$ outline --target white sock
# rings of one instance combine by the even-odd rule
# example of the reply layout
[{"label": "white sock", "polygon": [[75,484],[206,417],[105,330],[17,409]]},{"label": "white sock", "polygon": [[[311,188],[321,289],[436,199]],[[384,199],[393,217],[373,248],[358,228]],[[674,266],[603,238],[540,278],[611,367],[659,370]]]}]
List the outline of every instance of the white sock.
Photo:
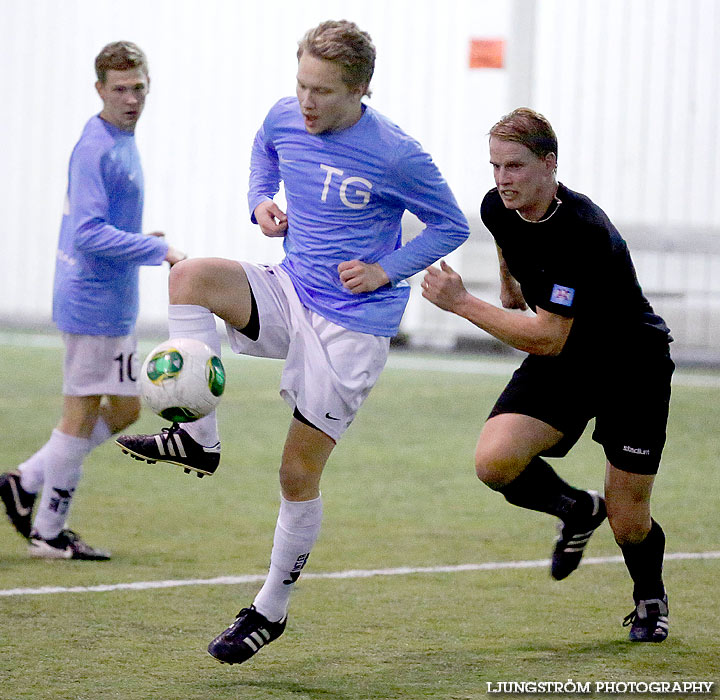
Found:
[{"label": "white sock", "polygon": [[[217,331],[215,316],[209,309],[198,305],[175,305],[171,304],[168,308],[168,320],[169,338],[193,338],[206,343],[219,358],[221,355],[221,344],[220,337]],[[217,445],[219,441],[216,412],[212,412],[206,416],[191,423],[186,423],[182,426],[190,436],[200,444],[206,447],[211,447]]]},{"label": "white sock", "polygon": [[[27,492],[37,494],[41,489],[44,482],[47,459],[52,450],[49,440],[43,447],[18,467],[21,476],[20,481],[21,487]],[[101,444],[111,437],[112,433],[103,418],[99,415],[89,440],[89,451]]]},{"label": "white sock", "polygon": [[29,493],[38,493],[43,486],[46,462],[51,451],[51,440],[50,440],[17,468],[20,473],[20,483],[22,488]]},{"label": "white sock", "polygon": [[43,539],[51,539],[57,536],[64,527],[73,495],[82,475],[82,463],[90,448],[90,439],[71,436],[54,430],[48,443],[48,451],[46,456],[45,479],[39,504],[33,525]]},{"label": "white sock", "polygon": [[279,621],[286,616],[290,596],[299,575],[320,532],[323,512],[322,497],[310,501],[292,502],[282,498],[274,537],[269,574],[254,601],[255,608],[271,622]]}]

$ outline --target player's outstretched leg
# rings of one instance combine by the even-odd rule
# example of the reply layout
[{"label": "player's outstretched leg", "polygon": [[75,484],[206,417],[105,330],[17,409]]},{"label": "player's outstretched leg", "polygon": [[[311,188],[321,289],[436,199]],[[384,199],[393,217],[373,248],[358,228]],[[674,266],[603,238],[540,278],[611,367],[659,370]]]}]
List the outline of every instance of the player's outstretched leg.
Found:
[{"label": "player's outstretched leg", "polygon": [[56,537],[48,539],[42,538],[35,529],[30,533],[28,550],[31,557],[45,559],[67,559],[93,561],[105,561],[111,558],[110,552],[90,546],[82,540],[78,534],[68,529],[63,529]]},{"label": "player's outstretched leg", "polygon": [[595,491],[587,491],[592,500],[592,505],[586,519],[575,519],[570,523],[562,523],[559,527],[559,532],[553,551],[551,565],[551,574],[554,579],[561,580],[570,575],[579,565],[590,538],[599,525],[604,521],[607,516],[604,499]]},{"label": "player's outstretched leg", "polygon": [[121,435],[115,441],[125,453],[136,459],[145,461],[149,463],[166,462],[183,467],[186,473],[193,471],[200,477],[214,474],[219,464],[220,458],[220,443],[210,447],[205,447],[192,438],[179,424],[175,423],[169,428],[163,428],[159,434],[149,435]]},{"label": "player's outstretched leg", "polygon": [[261,614],[252,605],[248,608],[243,608],[238,614],[233,624],[220,634],[208,645],[208,653],[222,663],[233,664],[243,663],[252,657],[263,647],[279,637],[285,629],[287,616],[277,622],[271,622]]},{"label": "player's outstretched leg", "polygon": [[8,518],[18,533],[27,539],[30,535],[32,526],[32,512],[37,496],[23,489],[19,472],[15,471],[0,475],[0,497],[5,507]]}]

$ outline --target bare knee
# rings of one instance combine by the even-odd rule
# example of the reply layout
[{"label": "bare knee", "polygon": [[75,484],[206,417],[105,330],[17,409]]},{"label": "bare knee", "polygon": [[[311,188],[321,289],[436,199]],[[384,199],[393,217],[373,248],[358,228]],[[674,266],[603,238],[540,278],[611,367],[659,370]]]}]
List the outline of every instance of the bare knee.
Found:
[{"label": "bare knee", "polygon": [[649,532],[652,524],[649,503],[627,504],[616,504],[610,499],[606,500],[608,516],[608,520],[617,544],[621,546],[631,544],[636,544],[643,541]]},{"label": "bare knee", "polygon": [[170,269],[168,285],[169,291],[169,299],[171,304],[189,304],[200,303],[201,299],[200,300],[198,292],[202,285],[202,280],[204,276],[205,265],[203,259],[194,259],[190,258],[179,262]]},{"label": "bare knee", "polygon": [[128,397],[120,401],[114,401],[103,407],[101,414],[105,422],[112,433],[116,433],[120,432],[137,421],[140,416],[141,410],[141,403],[138,397]]},{"label": "bare knee", "polygon": [[541,421],[525,415],[507,413],[497,415],[489,419],[484,426],[477,443],[475,455],[475,467],[478,478],[491,488],[497,490],[502,488],[517,478],[525,469],[532,459],[557,443],[563,434]]},{"label": "bare knee", "polygon": [[215,312],[218,305],[218,299],[229,297],[247,284],[245,273],[240,263],[220,258],[189,258],[174,265],[171,269],[169,275],[169,300],[171,304],[194,304],[203,306]]},{"label": "bare knee", "polygon": [[250,319],[251,311],[251,292],[245,271],[240,262],[220,258],[186,259],[172,267],[169,278],[169,300],[171,305],[194,305],[201,306],[237,328],[244,328]]},{"label": "bare knee", "polygon": [[279,472],[281,491],[284,498],[294,501],[309,500],[319,497],[319,480],[315,475],[313,470],[308,468],[300,463],[288,463],[284,462],[281,467]]},{"label": "bare knee", "polygon": [[65,395],[63,399],[63,412],[58,427],[59,431],[68,435],[85,438],[91,435],[100,410],[101,402],[101,396],[71,396]]},{"label": "bare knee", "polygon": [[133,424],[139,419],[141,411],[140,402],[127,409],[122,415],[117,428],[114,432],[118,432],[128,427]]},{"label": "bare knee", "polygon": [[335,440],[319,430],[293,417],[291,421],[283,452],[280,470],[280,480],[282,495],[289,500],[310,500],[320,496],[320,481],[324,467],[335,445]]},{"label": "bare knee", "polygon": [[515,479],[526,465],[520,465],[517,460],[502,451],[487,448],[479,443],[475,453],[475,469],[477,477],[490,488],[494,490],[500,489]]},{"label": "bare knee", "polygon": [[650,503],[654,475],[643,475],[619,470],[608,463],[606,472],[605,491],[605,497],[608,519],[616,541],[621,546],[628,544],[635,544],[644,540],[652,526]]}]

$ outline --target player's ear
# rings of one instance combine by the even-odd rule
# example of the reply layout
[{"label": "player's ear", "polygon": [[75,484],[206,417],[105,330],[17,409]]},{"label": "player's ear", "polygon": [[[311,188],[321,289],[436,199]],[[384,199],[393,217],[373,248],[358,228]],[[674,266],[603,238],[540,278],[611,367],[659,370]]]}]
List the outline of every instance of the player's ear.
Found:
[{"label": "player's ear", "polygon": [[549,152],[544,158],[546,166],[549,172],[554,172],[557,167],[557,155],[553,152]]},{"label": "player's ear", "polygon": [[362,99],[368,92],[368,84],[360,84],[362,85],[355,86],[351,88],[351,92],[355,93],[358,99]]}]

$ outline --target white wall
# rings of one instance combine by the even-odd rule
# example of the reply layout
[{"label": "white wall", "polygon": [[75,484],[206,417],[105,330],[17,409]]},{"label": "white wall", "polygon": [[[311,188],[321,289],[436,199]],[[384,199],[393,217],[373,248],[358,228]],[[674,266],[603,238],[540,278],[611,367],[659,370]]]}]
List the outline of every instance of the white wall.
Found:
[{"label": "white wall", "polygon": [[[3,107],[0,119],[0,318],[45,319],[49,318],[54,255],[69,154],[87,118],[101,108],[94,90],[93,59],[104,43],[122,38],[137,41],[149,55],[153,87],[137,135],[146,173],[146,230],[160,229],[192,255],[213,255],[271,261],[280,258],[280,242],[266,239],[249,223],[245,198],[250,141],[270,105],[294,89],[296,43],[306,29],[327,18],[350,18],[371,33],[379,51],[371,104],[401,125],[431,152],[469,216],[476,221],[480,198],[492,186],[485,135],[492,124],[520,101],[548,115],[559,136],[559,179],[592,197],[624,232],[645,231],[653,249],[720,251],[720,138],[716,121],[720,110],[720,1],[705,0],[265,0],[0,0],[0,63],[3,67]],[[167,268],[145,268],[142,275],[141,319],[165,323]],[[468,51],[470,38],[507,38],[511,69],[469,70]],[[405,329],[454,334],[450,315],[435,317],[416,293],[406,314]],[[452,262],[465,274],[494,275],[492,248],[478,225],[474,239],[488,242],[484,249],[462,249]],[[676,296],[677,275],[660,277],[637,256],[654,289],[670,286]],[[688,290],[700,278],[685,264]],[[720,307],[716,290],[699,304]],[[691,318],[690,310],[676,303],[675,316]],[[691,345],[696,330],[688,328],[681,336]],[[706,326],[719,322],[715,316],[697,322]]]},{"label": "white wall", "polygon": [[[372,35],[378,54],[371,104],[420,140],[433,155],[464,207],[476,207],[478,193],[490,186],[484,159],[467,158],[468,139],[474,148],[504,105],[503,71],[468,71],[469,37],[506,35],[509,7],[489,0],[366,0],[362,3],[346,0],[124,0],[0,0],[0,63],[3,67],[3,107],[0,111],[0,291],[0,317],[48,318],[50,310],[54,257],[69,155],[87,118],[101,109],[94,87],[93,59],[105,42],[121,39],[136,41],[146,52],[150,61],[151,91],[137,134],[146,177],[145,230],[164,230],[172,241],[193,255],[214,255],[268,261],[280,258],[280,242],[266,239],[250,223],[245,202],[250,143],[268,108],[280,97],[294,92],[297,42],[306,30],[324,19],[352,19]],[[145,268],[142,273],[141,318],[163,320],[166,315],[166,268]]]},{"label": "white wall", "polygon": [[537,27],[533,105],[550,119],[559,137],[559,176],[573,188],[590,194],[617,223],[633,225],[720,227],[720,139],[717,120],[720,112],[720,4],[715,0],[611,0],[576,2],[565,0],[537,0]]}]

